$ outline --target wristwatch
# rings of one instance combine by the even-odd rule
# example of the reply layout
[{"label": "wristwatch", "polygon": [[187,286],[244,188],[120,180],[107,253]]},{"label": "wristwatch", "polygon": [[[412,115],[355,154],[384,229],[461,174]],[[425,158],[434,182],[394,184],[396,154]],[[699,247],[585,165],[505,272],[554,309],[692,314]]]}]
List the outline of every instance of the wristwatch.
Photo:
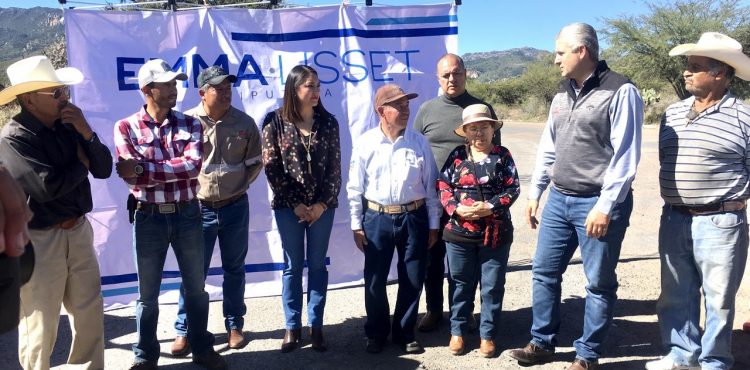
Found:
[{"label": "wristwatch", "polygon": [[138,163],[136,163],[133,168],[134,173],[138,176],[141,176],[144,172],[144,168],[142,164]]}]

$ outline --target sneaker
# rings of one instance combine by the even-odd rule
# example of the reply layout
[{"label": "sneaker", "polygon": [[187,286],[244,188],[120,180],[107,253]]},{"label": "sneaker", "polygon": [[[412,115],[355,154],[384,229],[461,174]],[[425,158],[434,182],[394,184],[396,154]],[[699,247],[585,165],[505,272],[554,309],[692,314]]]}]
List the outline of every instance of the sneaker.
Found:
[{"label": "sneaker", "polygon": [[697,365],[682,365],[678,364],[669,356],[664,356],[658,360],[650,361],[646,363],[645,368],[647,370],[699,370],[702,368]]},{"label": "sneaker", "polygon": [[541,363],[550,361],[554,354],[554,350],[547,350],[532,343],[528,343],[524,348],[509,350],[508,355],[520,363],[529,365]]},{"label": "sneaker", "polygon": [[194,353],[193,355],[192,362],[198,365],[203,367],[208,370],[227,370],[228,366],[223,357],[216,352],[212,349],[211,349],[205,353],[198,355]]}]

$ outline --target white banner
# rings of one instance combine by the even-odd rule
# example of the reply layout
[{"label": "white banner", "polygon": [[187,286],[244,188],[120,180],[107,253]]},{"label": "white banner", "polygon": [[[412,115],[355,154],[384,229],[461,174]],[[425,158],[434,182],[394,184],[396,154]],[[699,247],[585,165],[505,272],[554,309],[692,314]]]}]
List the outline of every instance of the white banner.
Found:
[{"label": "white banner", "polygon": [[[135,79],[139,67],[147,60],[160,57],[190,77],[178,86],[179,96],[176,109],[184,111],[200,102],[195,77],[209,65],[220,65],[238,77],[233,96],[235,106],[247,112],[260,125],[266,113],[281,105],[285,78],[291,68],[299,64],[308,64],[318,71],[321,84],[321,100],[326,108],[337,117],[341,126],[342,172],[346,184],[352,139],[377,124],[372,105],[374,91],[383,84],[393,82],[421,95],[412,104],[412,119],[421,103],[436,96],[439,90],[435,73],[436,60],[445,53],[458,51],[456,6],[443,4],[430,6],[373,7],[335,6],[271,10],[219,9],[171,12],[65,10],[65,24],[69,64],[80,69],[85,77],[84,82],[72,87],[72,101],[81,107],[93,128],[114,153],[112,131],[115,122],[137,111],[144,102]],[[137,298],[137,278],[134,267],[131,230],[125,205],[128,191],[123,181],[114,175],[106,180],[92,179],[94,208],[89,217],[94,227],[96,248],[102,273],[102,286],[107,309],[131,303]],[[283,256],[279,238],[269,204],[271,193],[263,174],[249,188],[250,200],[249,252],[246,261],[247,297],[280,294]],[[346,286],[362,282],[363,256],[354,246],[350,229],[345,187],[342,186],[328,253],[330,287]],[[175,302],[180,280],[176,262],[170,249],[164,271],[161,302]],[[215,247],[206,289],[214,299],[221,296],[221,274],[219,252]]]}]

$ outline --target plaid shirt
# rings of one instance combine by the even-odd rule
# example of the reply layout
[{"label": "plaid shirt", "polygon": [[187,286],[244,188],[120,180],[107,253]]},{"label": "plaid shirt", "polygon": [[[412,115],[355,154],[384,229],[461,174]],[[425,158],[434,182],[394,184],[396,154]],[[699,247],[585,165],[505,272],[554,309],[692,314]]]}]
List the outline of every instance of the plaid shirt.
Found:
[{"label": "plaid shirt", "polygon": [[140,176],[124,179],[133,194],[138,200],[151,203],[159,203],[189,201],[195,198],[198,188],[198,177],[202,162],[202,129],[199,121],[180,112],[171,110],[161,125],[154,121],[143,106],[140,111],[116,123],[114,130],[115,150],[118,158],[129,159],[137,159],[144,166],[144,173]]}]

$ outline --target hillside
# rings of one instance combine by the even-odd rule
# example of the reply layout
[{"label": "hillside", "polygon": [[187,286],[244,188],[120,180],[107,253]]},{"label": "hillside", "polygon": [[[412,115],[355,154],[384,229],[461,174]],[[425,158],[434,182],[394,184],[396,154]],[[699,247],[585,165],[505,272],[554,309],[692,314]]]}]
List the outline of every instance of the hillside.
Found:
[{"label": "hillside", "polygon": [[29,9],[11,8],[0,8],[0,72],[0,83],[7,84],[7,77],[5,70],[9,64],[24,57],[38,54],[47,46],[57,39],[63,37],[62,13],[59,9],[39,7]]},{"label": "hillside", "polygon": [[499,51],[481,52],[464,54],[463,58],[470,76],[482,82],[489,82],[518,76],[524,73],[528,64],[534,62],[538,61],[550,55],[550,52],[533,48],[525,47]]}]

